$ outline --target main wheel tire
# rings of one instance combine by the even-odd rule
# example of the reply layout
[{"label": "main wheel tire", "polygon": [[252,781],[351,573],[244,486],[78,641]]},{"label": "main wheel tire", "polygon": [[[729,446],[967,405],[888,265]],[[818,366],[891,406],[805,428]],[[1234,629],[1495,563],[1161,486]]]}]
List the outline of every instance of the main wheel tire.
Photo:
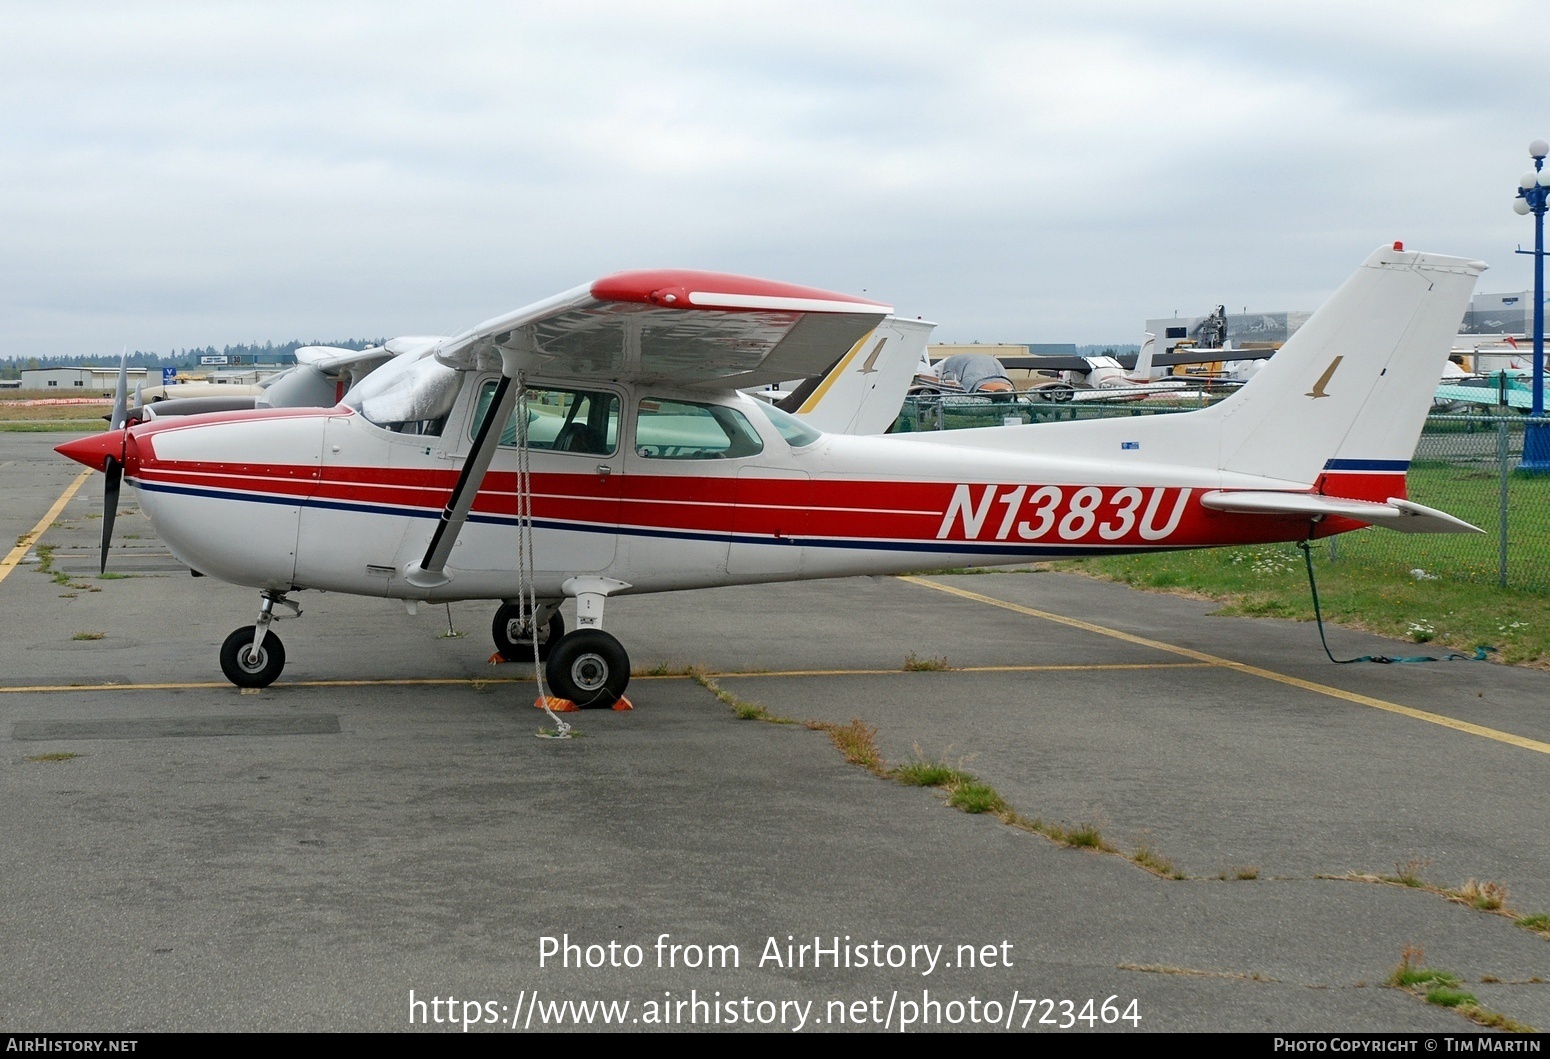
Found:
[{"label": "main wheel tire", "polygon": [[602,630],[580,629],[563,636],[550,651],[545,670],[551,694],[571,701],[581,708],[609,708],[623,695],[630,678],[628,654],[618,640]]},{"label": "main wheel tire", "polygon": [[[529,663],[534,662],[532,642],[525,630],[524,610],[520,605],[504,604],[497,609],[492,624],[492,637],[498,652],[506,661]],[[547,659],[553,646],[565,635],[565,624],[562,616],[557,609],[551,617],[546,627],[539,632],[538,643],[538,662]]]},{"label": "main wheel tire", "polygon": [[220,650],[220,662],[223,673],[235,686],[246,688],[259,688],[268,686],[280,675],[285,663],[284,645],[272,631],[267,633],[255,659],[249,656],[255,633],[256,626],[247,626],[233,631],[225,640]]}]

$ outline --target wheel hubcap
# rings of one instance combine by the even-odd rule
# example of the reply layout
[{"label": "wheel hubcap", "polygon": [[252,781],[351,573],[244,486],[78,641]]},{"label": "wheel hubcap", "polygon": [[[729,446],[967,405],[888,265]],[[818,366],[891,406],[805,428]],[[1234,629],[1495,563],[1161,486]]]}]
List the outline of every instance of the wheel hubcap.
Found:
[{"label": "wheel hubcap", "polygon": [[571,678],[576,685],[584,691],[591,692],[601,689],[607,682],[609,668],[607,662],[600,656],[594,653],[589,653],[576,658],[571,667]]}]

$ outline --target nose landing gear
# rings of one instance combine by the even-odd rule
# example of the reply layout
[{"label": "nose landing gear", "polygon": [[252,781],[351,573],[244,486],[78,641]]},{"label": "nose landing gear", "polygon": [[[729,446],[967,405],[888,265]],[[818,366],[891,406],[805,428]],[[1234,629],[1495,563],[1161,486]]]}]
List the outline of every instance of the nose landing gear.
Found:
[{"label": "nose landing gear", "polygon": [[281,640],[267,630],[274,619],[273,610],[276,604],[291,610],[294,616],[300,617],[301,608],[281,591],[263,591],[259,617],[256,625],[235,629],[224,641],[220,651],[220,662],[223,673],[234,685],[244,688],[261,688],[270,685],[280,675],[285,663],[285,652]]}]

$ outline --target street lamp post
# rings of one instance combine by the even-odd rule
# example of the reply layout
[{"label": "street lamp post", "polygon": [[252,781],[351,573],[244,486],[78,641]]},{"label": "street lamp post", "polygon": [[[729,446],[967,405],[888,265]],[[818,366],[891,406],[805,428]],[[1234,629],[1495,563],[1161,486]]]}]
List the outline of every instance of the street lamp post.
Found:
[{"label": "street lamp post", "polygon": [[[1521,215],[1532,213],[1535,219],[1534,275],[1535,281],[1533,324],[1533,367],[1531,416],[1536,419],[1544,417],[1544,222],[1550,191],[1550,172],[1544,168],[1546,156],[1550,154],[1550,143],[1536,139],[1528,147],[1536,168],[1522,176],[1514,209]],[[1534,423],[1526,427],[1520,471],[1529,474],[1550,474],[1550,426]],[[1519,249],[1517,253],[1530,253]]]}]

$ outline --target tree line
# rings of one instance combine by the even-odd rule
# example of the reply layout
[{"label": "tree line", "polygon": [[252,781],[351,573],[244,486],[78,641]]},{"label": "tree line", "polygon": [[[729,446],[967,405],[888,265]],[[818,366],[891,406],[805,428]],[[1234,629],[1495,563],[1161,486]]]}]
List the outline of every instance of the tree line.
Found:
[{"label": "tree line", "polygon": [[[212,345],[205,347],[175,348],[164,354],[137,350],[129,354],[128,362],[131,367],[157,369],[167,367],[182,369],[199,368],[201,356],[226,356],[229,363],[295,363],[295,349],[303,346],[322,345],[358,350],[381,344],[385,339],[353,339],[326,341],[297,339],[281,343],[267,341],[263,343],[229,344],[218,349]],[[14,356],[0,360],[0,378],[18,379],[21,371],[52,368],[118,366],[120,355],[109,354],[92,356]]]}]

